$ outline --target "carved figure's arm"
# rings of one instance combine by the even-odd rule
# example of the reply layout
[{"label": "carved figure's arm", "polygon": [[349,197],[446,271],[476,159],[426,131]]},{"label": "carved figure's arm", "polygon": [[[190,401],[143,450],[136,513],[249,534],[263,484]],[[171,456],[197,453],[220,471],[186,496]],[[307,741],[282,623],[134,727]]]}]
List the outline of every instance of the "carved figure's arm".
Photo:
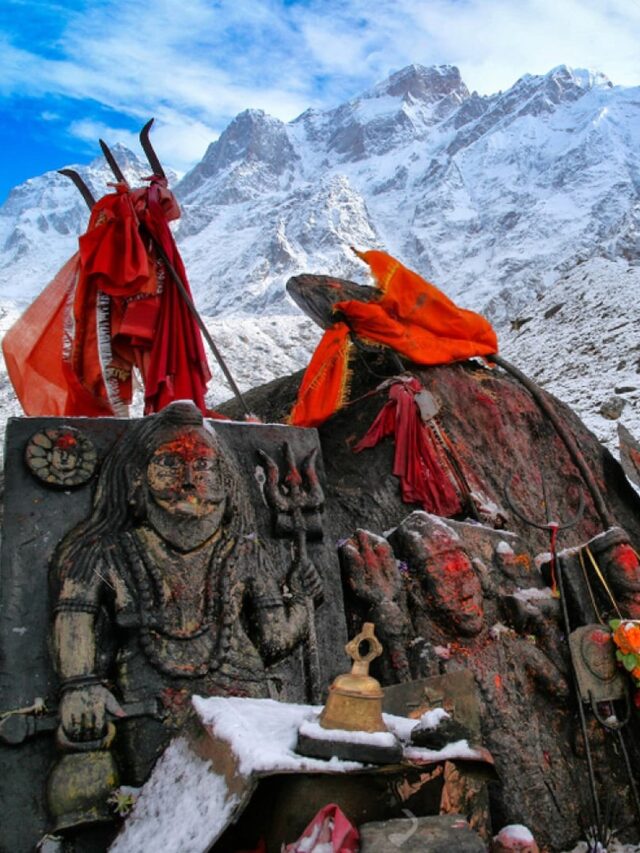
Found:
[{"label": "carved figure's arm", "polygon": [[121,717],[123,713],[115,698],[101,683],[95,671],[96,653],[95,628],[95,608],[87,604],[83,610],[77,603],[70,604],[72,598],[68,593],[69,588],[76,585],[68,580],[63,583],[53,627],[53,645],[56,669],[60,677],[61,693],[59,708],[60,723],[64,736],[72,741],[80,742],[96,740],[104,736],[107,710]]},{"label": "carved figure's arm", "polygon": [[291,576],[289,590],[280,589],[275,581],[272,570],[262,552],[258,552],[258,559],[250,586],[250,591],[255,641],[263,661],[268,665],[284,657],[305,639],[309,634],[308,613],[298,578]]},{"label": "carved figure's arm", "polygon": [[561,699],[566,699],[570,693],[567,681],[545,654],[533,645],[525,645],[523,655],[524,665],[527,672],[537,685],[541,691],[548,695]]},{"label": "carved figure's arm", "polygon": [[402,580],[394,554],[388,541],[365,530],[358,529],[355,534],[342,545],[339,552],[343,578],[356,597],[366,604],[368,611],[367,618],[375,623],[377,631],[385,647],[393,670],[400,681],[409,680],[411,676],[406,651],[411,634],[411,628],[404,605]]}]

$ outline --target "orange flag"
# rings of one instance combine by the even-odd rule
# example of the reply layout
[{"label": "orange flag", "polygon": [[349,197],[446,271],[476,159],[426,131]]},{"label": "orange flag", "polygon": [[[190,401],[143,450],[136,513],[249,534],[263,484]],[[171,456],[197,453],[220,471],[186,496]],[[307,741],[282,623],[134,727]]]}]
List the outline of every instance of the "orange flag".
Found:
[{"label": "orange flag", "polygon": [[494,354],[498,351],[497,337],[490,323],[479,314],[458,307],[440,290],[384,252],[369,251],[358,254],[370,267],[380,294],[380,299],[367,303],[352,300],[338,303],[334,307],[346,320],[334,324],[323,336],[304,375],[290,419],[291,424],[301,426],[318,426],[344,404],[347,392],[350,345],[349,335],[351,331],[365,342],[386,346],[418,365],[444,364],[477,356]]}]

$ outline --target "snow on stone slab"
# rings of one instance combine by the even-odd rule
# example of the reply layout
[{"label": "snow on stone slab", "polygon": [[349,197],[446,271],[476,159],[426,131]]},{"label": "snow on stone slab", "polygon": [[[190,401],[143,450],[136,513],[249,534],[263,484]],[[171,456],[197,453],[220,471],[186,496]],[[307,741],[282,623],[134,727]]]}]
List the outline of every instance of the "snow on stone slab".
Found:
[{"label": "snow on stone slab", "polygon": [[398,743],[395,735],[389,731],[366,732],[362,731],[350,731],[342,729],[329,729],[322,727],[316,720],[307,720],[302,723],[299,730],[300,734],[315,740],[327,740],[372,745],[384,747],[394,747]]},{"label": "snow on stone slab", "polygon": [[322,710],[322,706],[296,705],[268,699],[250,699],[234,697],[216,697],[206,698],[194,696],[192,701],[200,720],[216,737],[229,743],[237,762],[239,772],[245,775],[281,772],[345,772],[364,768],[363,764],[333,758],[329,761],[304,757],[294,752],[299,727],[305,722],[314,719]]},{"label": "snow on stone slab", "polygon": [[[217,697],[205,698],[193,696],[193,705],[202,723],[209,728],[215,737],[227,741],[233,751],[240,774],[263,775],[284,772],[344,772],[360,770],[365,766],[357,762],[340,760],[335,757],[328,761],[299,755],[294,751],[300,726],[313,728],[322,707],[290,704],[267,699],[252,699],[233,697]],[[405,746],[404,758],[422,762],[455,759],[487,760],[487,751],[470,748],[466,740],[447,745],[441,750],[430,750]],[[383,713],[383,720],[392,736],[406,744],[419,720]],[[321,730],[333,737],[337,730]],[[355,733],[349,731],[348,736],[352,740]],[[370,733],[359,733],[370,738]]]},{"label": "snow on stone slab", "polygon": [[405,747],[403,751],[403,759],[411,762],[424,763],[438,762],[448,760],[466,760],[487,762],[490,758],[489,753],[484,749],[471,747],[466,739],[462,739],[451,743],[439,750],[433,750],[417,747]]},{"label": "snow on stone slab", "polygon": [[214,773],[209,762],[197,756],[191,749],[185,737],[174,739],[159,760],[149,780],[144,786],[136,803],[122,830],[109,849],[113,853],[148,853],[152,850],[161,850],[165,853],[203,853],[227,825],[239,801],[236,796],[230,796],[224,776]]},{"label": "snow on stone slab", "polygon": [[552,590],[548,587],[536,588],[518,589],[513,593],[513,597],[519,600],[527,602],[534,600],[554,598]]},{"label": "snow on stone slab", "polygon": [[420,717],[419,724],[421,729],[426,729],[431,730],[437,728],[443,720],[451,718],[445,709],[441,708],[436,708],[426,712]]},{"label": "snow on stone slab", "polygon": [[[163,853],[199,853],[210,848],[242,805],[238,796],[230,794],[225,776],[214,771],[212,763],[196,755],[186,737],[177,737],[168,747],[154,768],[121,832],[110,849],[114,853],[146,853],[160,848]],[[365,767],[362,763],[331,758],[327,761],[298,755],[294,751],[300,727],[313,733],[318,727],[316,721],[321,707],[277,702],[270,699],[252,699],[233,697],[194,697],[192,702],[199,719],[217,741],[226,741],[235,759],[238,777],[244,777],[246,796],[250,795],[255,777],[283,773],[342,773],[361,770]],[[404,747],[405,760],[427,763],[456,759],[491,760],[486,751],[471,748],[465,739],[438,750]],[[393,740],[394,736],[406,743],[418,720],[384,714],[383,719],[390,732],[374,734]],[[359,736],[370,739],[372,734],[348,732],[349,740]],[[333,737],[337,730],[321,730]]]}]

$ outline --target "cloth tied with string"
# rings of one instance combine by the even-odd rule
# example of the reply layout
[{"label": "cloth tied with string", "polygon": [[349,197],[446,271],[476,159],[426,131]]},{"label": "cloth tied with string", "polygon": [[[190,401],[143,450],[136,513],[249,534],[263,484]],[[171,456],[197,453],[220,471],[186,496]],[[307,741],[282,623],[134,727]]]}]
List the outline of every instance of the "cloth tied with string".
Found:
[{"label": "cloth tied with string", "polygon": [[145,387],[145,414],[158,411],[175,399],[190,399],[206,414],[204,396],[210,375],[199,329],[164,264],[154,254],[141,235],[140,222],[161,247],[188,290],[185,270],[169,227],[169,220],[179,216],[179,209],[164,180],[153,177],[149,186],[131,191],[124,184],[115,184],[115,192],[102,197],[92,209],[87,232],[79,238],[79,249],[6,334],[2,344],[8,373],[25,413],[31,416],[95,416],[124,415],[132,396],[132,368],[138,367]]}]

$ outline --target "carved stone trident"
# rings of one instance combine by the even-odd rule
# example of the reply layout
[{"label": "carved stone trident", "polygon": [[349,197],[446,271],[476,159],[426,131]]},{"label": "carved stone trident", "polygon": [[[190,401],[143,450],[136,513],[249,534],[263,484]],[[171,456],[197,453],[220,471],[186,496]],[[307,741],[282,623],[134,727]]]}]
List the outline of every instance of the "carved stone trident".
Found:
[{"label": "carved stone trident", "polygon": [[321,538],[323,533],[320,513],[324,501],[324,497],[315,466],[317,449],[312,450],[304,459],[298,470],[290,444],[285,441],[283,449],[287,469],[282,480],[278,464],[263,451],[259,452],[266,465],[265,497],[273,513],[275,535],[284,538],[291,538],[295,544],[294,569],[302,584],[308,621],[307,653],[306,660],[310,699],[315,704],[321,702],[323,696],[315,622],[315,602],[321,599],[322,585],[319,573],[309,558],[307,548],[307,537]]}]

